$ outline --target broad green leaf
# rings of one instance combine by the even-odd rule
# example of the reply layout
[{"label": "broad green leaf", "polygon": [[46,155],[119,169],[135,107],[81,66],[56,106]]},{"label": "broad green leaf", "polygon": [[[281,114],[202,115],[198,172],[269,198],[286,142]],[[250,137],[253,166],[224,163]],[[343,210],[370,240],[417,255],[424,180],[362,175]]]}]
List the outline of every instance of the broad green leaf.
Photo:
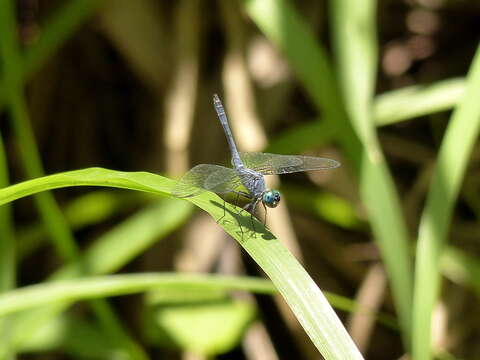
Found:
[{"label": "broad green leaf", "polygon": [[248,326],[254,318],[255,308],[253,304],[245,301],[225,300],[221,301],[196,302],[186,303],[157,305],[147,311],[147,327],[150,341],[158,345],[174,346],[190,352],[205,356],[215,356],[231,350],[240,342]]}]

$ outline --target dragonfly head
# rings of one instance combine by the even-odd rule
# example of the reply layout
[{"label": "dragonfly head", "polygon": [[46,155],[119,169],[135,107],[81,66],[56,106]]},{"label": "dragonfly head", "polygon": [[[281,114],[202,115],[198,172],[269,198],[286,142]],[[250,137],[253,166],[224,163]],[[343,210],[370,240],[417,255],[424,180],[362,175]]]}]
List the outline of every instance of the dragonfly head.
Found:
[{"label": "dragonfly head", "polygon": [[275,190],[266,190],[262,195],[262,203],[271,208],[275,208],[277,206],[281,199],[279,191]]}]

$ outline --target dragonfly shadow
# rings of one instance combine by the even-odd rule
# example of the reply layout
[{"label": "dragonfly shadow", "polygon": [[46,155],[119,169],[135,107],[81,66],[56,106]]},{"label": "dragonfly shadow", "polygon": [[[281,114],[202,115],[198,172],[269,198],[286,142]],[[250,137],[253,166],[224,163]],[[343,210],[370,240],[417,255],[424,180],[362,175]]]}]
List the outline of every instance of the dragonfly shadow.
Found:
[{"label": "dragonfly shadow", "polygon": [[[271,240],[275,238],[271,232],[261,223],[258,220],[255,216],[253,216],[245,210],[243,210],[239,213],[226,207],[223,203],[211,200],[210,202],[214,205],[218,207],[223,211],[231,215],[237,222],[233,225],[238,227],[237,235],[241,236],[242,241],[246,240],[246,236],[255,238],[258,234],[265,240]],[[221,217],[221,218],[217,220],[221,225],[232,224],[229,220]]]}]

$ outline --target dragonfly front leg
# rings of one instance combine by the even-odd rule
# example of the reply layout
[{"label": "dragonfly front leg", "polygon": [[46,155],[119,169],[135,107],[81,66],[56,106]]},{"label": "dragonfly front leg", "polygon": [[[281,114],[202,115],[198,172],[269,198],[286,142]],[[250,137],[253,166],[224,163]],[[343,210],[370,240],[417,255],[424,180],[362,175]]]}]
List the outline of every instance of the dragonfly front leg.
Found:
[{"label": "dragonfly front leg", "polygon": [[267,208],[264,202],[262,202],[262,206],[263,204],[265,214],[264,219],[264,225],[266,228],[267,216]]}]

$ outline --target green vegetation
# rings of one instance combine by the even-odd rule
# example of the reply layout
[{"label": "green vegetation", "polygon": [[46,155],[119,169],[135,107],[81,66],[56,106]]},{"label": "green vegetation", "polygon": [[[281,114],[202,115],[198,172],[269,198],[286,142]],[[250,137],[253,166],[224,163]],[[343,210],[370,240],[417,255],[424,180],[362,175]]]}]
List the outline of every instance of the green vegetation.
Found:
[{"label": "green vegetation", "polygon": [[[405,354],[414,360],[476,358],[480,355],[467,338],[475,336],[479,324],[471,322],[478,310],[480,261],[477,255],[480,211],[477,140],[480,126],[480,46],[467,39],[459,52],[461,66],[434,53],[448,36],[438,30],[439,19],[449,20],[447,11],[456,11],[466,18],[478,5],[445,1],[436,5],[393,2],[405,10],[406,41],[400,40],[395,23],[384,23],[395,12],[377,1],[328,1],[328,10],[316,2],[297,3],[285,0],[249,0],[208,4],[193,0],[179,2],[70,0],[51,5],[3,0],[0,9],[0,360],[43,357],[149,359],[175,350],[205,358],[231,355],[241,344],[244,358],[258,357],[259,345],[248,342],[255,328],[271,355],[280,358],[327,359],[398,358]],[[281,178],[282,198],[289,208],[268,211],[268,226],[212,192],[180,200],[170,194],[176,178],[195,162],[227,163],[227,149],[211,105],[211,93],[221,92],[241,150],[286,153],[326,153],[342,162],[341,169],[295,178]],[[385,348],[372,332],[374,326],[392,346]],[[437,330],[436,317],[445,311],[448,324]],[[246,256],[242,258],[232,245],[232,237]],[[411,66],[401,67],[406,58],[429,76]],[[219,242],[218,229],[231,236]],[[295,319],[281,306],[284,299]],[[349,316],[343,323],[336,312]]]}]

